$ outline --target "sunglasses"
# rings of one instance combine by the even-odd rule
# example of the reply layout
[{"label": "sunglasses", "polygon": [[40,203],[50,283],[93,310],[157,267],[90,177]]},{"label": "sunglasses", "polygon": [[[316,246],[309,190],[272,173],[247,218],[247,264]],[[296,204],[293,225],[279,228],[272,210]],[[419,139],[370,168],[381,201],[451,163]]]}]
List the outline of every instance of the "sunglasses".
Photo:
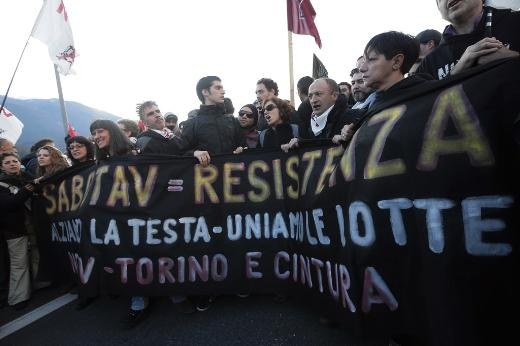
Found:
[{"label": "sunglasses", "polygon": [[146,114],[146,116],[152,116],[156,114],[161,114],[161,111],[158,109],[154,110],[156,111],[152,111]]},{"label": "sunglasses", "polygon": [[85,145],[81,144],[77,143],[79,144],[73,145],[71,145],[67,148],[71,151],[73,151],[75,149],[79,149],[85,147]]},{"label": "sunglasses", "polygon": [[250,119],[253,118],[253,113],[243,111],[239,111],[239,114],[238,112],[239,117],[245,116]]},{"label": "sunglasses", "polygon": [[270,112],[274,109],[278,107],[274,104],[270,104],[268,105],[264,108],[264,111]]}]

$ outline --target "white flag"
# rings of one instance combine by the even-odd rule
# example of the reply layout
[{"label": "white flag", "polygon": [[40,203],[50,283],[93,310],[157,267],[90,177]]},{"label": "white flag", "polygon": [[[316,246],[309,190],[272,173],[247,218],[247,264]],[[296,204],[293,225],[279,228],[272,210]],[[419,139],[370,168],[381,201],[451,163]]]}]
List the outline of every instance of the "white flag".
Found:
[{"label": "white flag", "polygon": [[0,137],[9,139],[12,143],[16,143],[22,132],[23,124],[15,115],[10,112],[4,107],[0,115]]},{"label": "white flag", "polygon": [[489,6],[496,8],[507,8],[515,10],[519,10],[520,8],[520,0],[486,0],[485,3],[488,7]]},{"label": "white flag", "polygon": [[44,2],[32,31],[32,36],[41,41],[48,46],[48,49],[52,62],[58,66],[58,70],[64,75],[68,74],[76,56],[76,51],[74,45],[73,37],[69,19],[63,0],[44,0]]}]

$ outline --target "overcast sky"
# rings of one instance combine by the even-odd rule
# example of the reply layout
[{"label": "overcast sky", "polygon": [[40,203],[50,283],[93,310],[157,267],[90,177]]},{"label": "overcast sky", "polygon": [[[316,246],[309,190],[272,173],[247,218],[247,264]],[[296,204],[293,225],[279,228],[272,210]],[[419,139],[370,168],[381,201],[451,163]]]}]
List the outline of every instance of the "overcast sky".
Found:
[{"label": "overcast sky", "polygon": [[[136,103],[151,99],[156,101],[163,112],[171,111],[185,119],[189,110],[200,107],[194,88],[199,78],[206,75],[217,75],[222,79],[227,97],[231,98],[237,111],[241,105],[254,101],[256,80],[267,76],[278,83],[281,97],[289,100],[289,85],[286,6],[286,0],[200,0],[196,1],[158,0],[135,1],[125,0],[64,0],[71,24],[78,56],[73,67],[76,73],[61,78],[66,101],[74,101],[123,117],[136,119],[135,107]],[[362,0],[312,0],[313,5],[317,13],[316,22],[323,44],[322,49],[318,48],[311,36],[293,35],[295,83],[300,77],[312,74],[312,52],[316,53],[329,71],[329,76],[338,82],[350,80],[349,73],[370,37],[382,32],[396,30],[414,35],[425,29],[432,28],[442,31],[446,23],[440,17],[434,0]],[[4,94],[21,52],[42,4],[42,0],[0,0],[2,36],[0,75],[0,94]],[[9,95],[18,98],[58,98],[53,68],[45,46],[39,40],[31,39],[21,63]]]}]

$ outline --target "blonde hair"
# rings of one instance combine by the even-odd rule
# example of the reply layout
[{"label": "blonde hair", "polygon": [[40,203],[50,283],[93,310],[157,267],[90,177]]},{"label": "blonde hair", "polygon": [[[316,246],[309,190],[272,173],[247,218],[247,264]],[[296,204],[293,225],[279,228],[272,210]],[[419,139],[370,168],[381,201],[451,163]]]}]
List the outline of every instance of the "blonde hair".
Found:
[{"label": "blonde hair", "polygon": [[54,147],[49,145],[45,145],[38,149],[37,154],[42,150],[46,150],[49,152],[51,161],[50,165],[45,167],[38,166],[36,173],[37,177],[41,177],[43,176],[47,177],[65,169],[65,168],[69,167],[69,164],[65,157],[60,150]]}]

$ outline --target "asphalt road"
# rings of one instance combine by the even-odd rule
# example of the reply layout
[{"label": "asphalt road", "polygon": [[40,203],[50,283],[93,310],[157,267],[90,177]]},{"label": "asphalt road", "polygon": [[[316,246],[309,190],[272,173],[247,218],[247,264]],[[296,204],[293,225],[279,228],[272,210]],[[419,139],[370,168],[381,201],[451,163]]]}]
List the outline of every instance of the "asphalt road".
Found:
[{"label": "asphalt road", "polygon": [[[178,345],[334,345],[371,346],[388,345],[388,341],[359,339],[353,338],[345,329],[331,328],[321,324],[317,313],[303,306],[301,302],[290,300],[283,303],[275,303],[271,296],[253,296],[248,298],[228,297],[218,297],[209,310],[188,315],[178,313],[167,298],[153,299],[149,316],[133,329],[127,329],[123,322],[128,308],[128,298],[122,297],[115,299],[104,297],[98,298],[92,305],[81,311],[75,310],[75,302],[70,303],[0,340],[0,345]],[[9,307],[0,308],[0,331],[5,324],[66,293],[66,289],[62,287],[42,290],[35,293],[29,306],[24,311],[14,311]]]}]

